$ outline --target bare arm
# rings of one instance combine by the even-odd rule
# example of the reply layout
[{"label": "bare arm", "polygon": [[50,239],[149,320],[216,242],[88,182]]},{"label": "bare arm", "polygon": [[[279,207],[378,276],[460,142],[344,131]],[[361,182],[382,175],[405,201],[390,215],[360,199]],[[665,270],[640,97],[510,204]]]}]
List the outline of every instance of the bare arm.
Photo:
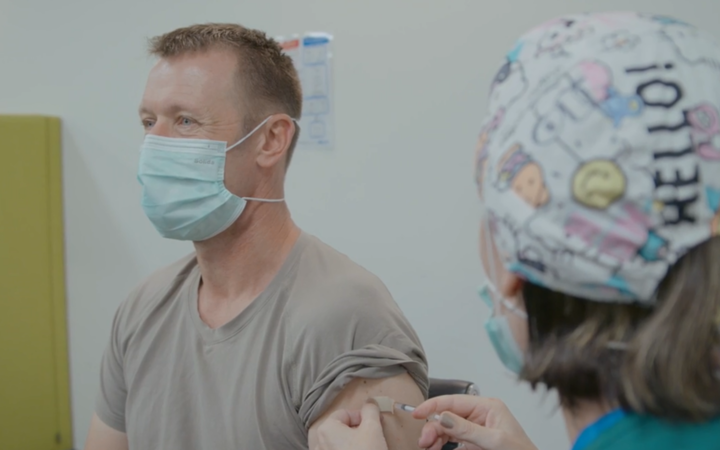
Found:
[{"label": "bare arm", "polygon": [[[317,429],[324,420],[335,411],[340,409],[359,410],[366,402],[368,398],[378,396],[389,396],[397,401],[415,406],[423,402],[424,398],[419,388],[410,375],[405,374],[394,377],[382,379],[357,379],[348,384],[318,420],[311,425],[309,432],[309,446],[310,450],[316,449],[318,443]],[[417,445],[424,422],[413,418],[409,413],[397,412],[393,414],[383,413],[383,430],[389,450],[401,450],[418,449]]]},{"label": "bare arm", "polygon": [[128,442],[126,434],[116,430],[110,427],[103,422],[94,413],[91,423],[87,439],[85,445],[85,450],[128,450]]}]

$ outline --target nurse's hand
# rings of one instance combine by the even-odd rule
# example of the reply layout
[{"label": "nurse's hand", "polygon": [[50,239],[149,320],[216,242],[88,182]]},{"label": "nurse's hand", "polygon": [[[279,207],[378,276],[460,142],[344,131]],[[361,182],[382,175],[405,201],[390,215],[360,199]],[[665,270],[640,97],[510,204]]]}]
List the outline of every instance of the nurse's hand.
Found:
[{"label": "nurse's hand", "polygon": [[359,411],[338,410],[328,417],[318,428],[318,450],[387,450],[388,446],[385,440],[380,419],[380,413],[376,404],[368,403]]},{"label": "nurse's hand", "polygon": [[510,412],[506,405],[499,400],[465,395],[440,396],[429,400],[417,407],[413,414],[416,419],[424,419],[434,414],[440,414],[441,421],[429,421],[424,428],[419,443],[419,447],[435,450],[440,450],[443,444],[449,441],[465,443],[465,448],[470,449],[493,450],[537,450],[515,418]]}]

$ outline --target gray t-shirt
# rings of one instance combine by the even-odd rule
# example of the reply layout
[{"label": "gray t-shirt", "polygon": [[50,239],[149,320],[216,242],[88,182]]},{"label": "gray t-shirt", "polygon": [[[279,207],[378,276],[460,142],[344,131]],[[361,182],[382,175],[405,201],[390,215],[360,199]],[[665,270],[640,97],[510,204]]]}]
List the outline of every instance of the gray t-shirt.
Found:
[{"label": "gray t-shirt", "polygon": [[158,449],[189,450],[208,449],[307,449],[307,430],[352,378],[385,378],[408,372],[426,395],[428,387],[427,362],[418,337],[380,280],[316,238],[303,232],[274,280],[243,312],[223,326],[213,330],[202,321],[196,308],[200,275],[194,254],[160,271],[141,284],[120,307],[113,322],[111,338],[102,360],[100,389],[95,412],[104,423],[127,434],[131,450]]}]

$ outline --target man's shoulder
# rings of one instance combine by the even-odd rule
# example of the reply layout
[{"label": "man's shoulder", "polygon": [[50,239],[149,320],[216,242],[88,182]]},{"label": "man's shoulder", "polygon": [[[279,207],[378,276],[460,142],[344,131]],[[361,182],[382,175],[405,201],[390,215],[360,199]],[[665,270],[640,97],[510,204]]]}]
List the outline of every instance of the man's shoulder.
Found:
[{"label": "man's shoulder", "polygon": [[289,292],[288,302],[286,306],[286,317],[302,328],[313,325],[318,325],[319,329],[324,329],[333,324],[344,324],[348,326],[355,322],[377,323],[390,321],[405,322],[404,315],[383,282],[374,274],[342,253],[310,235],[310,241],[305,248]]},{"label": "man's shoulder", "polygon": [[151,310],[160,305],[163,301],[175,296],[197,265],[195,254],[193,253],[157,270],[140,282],[131,292],[123,302],[118,309],[117,318],[125,328],[147,316]]},{"label": "man's shoulder", "polygon": [[305,290],[314,295],[322,293],[343,293],[342,297],[351,296],[368,296],[386,301],[393,301],[385,285],[380,278],[341,252],[311,235],[307,235],[309,242],[303,253],[302,261],[297,274],[298,278],[296,282]]}]

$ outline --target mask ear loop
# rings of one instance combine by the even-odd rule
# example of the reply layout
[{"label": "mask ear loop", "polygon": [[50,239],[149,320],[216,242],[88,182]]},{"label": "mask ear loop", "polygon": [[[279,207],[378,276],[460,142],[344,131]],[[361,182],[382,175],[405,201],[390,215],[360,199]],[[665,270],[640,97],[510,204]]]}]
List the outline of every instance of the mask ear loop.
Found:
[{"label": "mask ear loop", "polygon": [[238,146],[248,139],[251,136],[264,125],[267,123],[272,116],[269,116],[264,120],[241,139],[229,147],[226,146],[226,150],[225,151],[227,152]]},{"label": "mask ear loop", "polygon": [[[264,125],[265,125],[273,115],[269,116],[258,125],[246,135],[238,141],[229,147],[226,146],[226,152],[236,147],[245,141]],[[295,131],[297,132],[299,128],[299,124],[297,119],[291,118],[292,121],[295,127]]]},{"label": "mask ear loop", "polygon": [[[267,123],[272,116],[269,116],[264,120],[246,135],[230,147],[226,147],[226,152],[227,152],[241,144],[251,136],[265,124]],[[246,201],[253,201],[269,203],[280,203],[285,201],[285,198],[277,199],[266,199],[251,197],[240,197]],[[297,129],[299,126],[298,121],[293,117],[292,120]]]},{"label": "mask ear loop", "polygon": [[241,197],[243,200],[248,201],[252,201],[268,203],[280,203],[285,201],[285,199],[284,198],[276,199],[266,199],[250,197]]},{"label": "mask ear loop", "polygon": [[527,313],[519,308],[502,295],[496,285],[497,279],[496,266],[503,262],[496,259],[496,249],[492,240],[490,224],[486,219],[484,231],[485,231],[483,238],[485,243],[486,252],[489,252],[489,269],[490,273],[487,273],[488,279],[488,285],[494,296],[502,305],[512,313],[521,318],[527,320],[528,316]]}]

